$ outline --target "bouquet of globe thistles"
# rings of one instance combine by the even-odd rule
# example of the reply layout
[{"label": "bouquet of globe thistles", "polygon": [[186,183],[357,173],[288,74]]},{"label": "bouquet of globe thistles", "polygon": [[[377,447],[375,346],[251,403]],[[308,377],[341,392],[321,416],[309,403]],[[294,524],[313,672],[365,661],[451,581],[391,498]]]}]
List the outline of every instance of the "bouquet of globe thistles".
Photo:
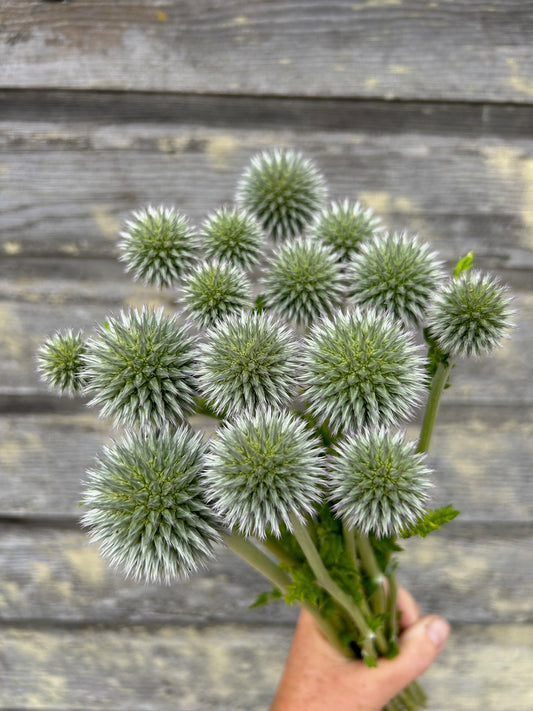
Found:
[{"label": "bouquet of globe thistles", "polygon": [[[452,507],[429,509],[431,473],[425,460],[441,397],[456,357],[483,355],[498,346],[512,323],[508,290],[492,276],[472,269],[472,254],[461,259],[448,277],[431,247],[406,233],[388,233],[372,210],[350,200],[326,203],[325,180],[312,162],[296,152],[275,150],[255,156],[239,181],[235,205],[217,208],[196,231],[186,216],[173,207],[150,207],[134,212],[121,234],[120,257],[135,279],[158,288],[179,289],[179,309],[173,314],[147,307],[111,316],[89,336],[68,329],[54,334],[40,349],[37,362],[44,382],[69,394],[80,392],[124,430],[119,441],[104,449],[87,476],[82,520],[108,560],[136,579],[166,582],[186,578],[215,554],[222,542],[272,582],[273,590],[260,596],[257,605],[279,597],[310,610],[327,639],[345,655],[376,666],[378,657],[397,654],[396,555],[399,539],[426,535],[458,515]],[[411,711],[424,707],[424,692],[415,681],[386,706],[389,711]],[[210,441],[192,429],[187,417],[200,413],[219,423]],[[425,408],[418,441],[408,441],[400,426],[423,404]]]}]

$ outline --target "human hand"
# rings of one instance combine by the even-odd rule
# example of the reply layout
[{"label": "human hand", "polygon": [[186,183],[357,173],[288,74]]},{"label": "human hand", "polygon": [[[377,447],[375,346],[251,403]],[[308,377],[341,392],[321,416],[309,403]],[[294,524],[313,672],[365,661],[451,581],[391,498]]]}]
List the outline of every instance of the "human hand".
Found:
[{"label": "human hand", "polygon": [[432,614],[421,618],[418,606],[412,597],[404,588],[399,588],[397,603],[401,613],[400,653],[393,659],[379,659],[377,668],[369,668],[361,661],[347,659],[328,642],[320,631],[311,615],[304,610],[300,614],[286,666],[270,711],[379,711],[398,693],[427,669],[444,647],[449,631],[449,624],[442,618]]}]

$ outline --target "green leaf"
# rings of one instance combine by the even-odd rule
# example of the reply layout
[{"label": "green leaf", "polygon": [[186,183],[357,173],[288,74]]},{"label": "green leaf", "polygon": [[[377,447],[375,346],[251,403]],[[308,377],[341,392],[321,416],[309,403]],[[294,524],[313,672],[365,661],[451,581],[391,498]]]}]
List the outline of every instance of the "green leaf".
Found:
[{"label": "green leaf", "polygon": [[417,524],[402,531],[401,538],[408,538],[417,535],[424,538],[430,533],[438,529],[448,522],[452,520],[458,516],[460,512],[454,509],[451,504],[447,506],[433,511],[428,511],[417,523]]},{"label": "green leaf", "polygon": [[363,656],[364,662],[367,667],[372,668],[377,667],[377,661],[376,657],[366,654],[364,655]]},{"label": "green leaf", "polygon": [[454,278],[457,279],[463,271],[464,272],[470,270],[473,264],[474,256],[472,251],[471,251],[460,259],[457,263],[454,269]]},{"label": "green leaf", "polygon": [[264,295],[261,294],[256,297],[253,308],[257,313],[261,313],[265,310],[266,306],[266,300]]},{"label": "green leaf", "polygon": [[249,610],[250,609],[262,606],[268,604],[274,600],[282,598],[281,592],[275,587],[272,591],[260,593],[254,603],[249,606]]}]

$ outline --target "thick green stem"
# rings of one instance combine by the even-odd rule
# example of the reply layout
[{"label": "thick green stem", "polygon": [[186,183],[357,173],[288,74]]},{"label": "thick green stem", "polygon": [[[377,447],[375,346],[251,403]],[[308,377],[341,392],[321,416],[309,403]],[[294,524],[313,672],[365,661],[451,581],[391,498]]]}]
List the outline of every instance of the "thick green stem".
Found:
[{"label": "thick green stem", "polygon": [[398,635],[398,618],[397,601],[398,585],[396,575],[394,571],[388,576],[389,586],[387,605],[387,617],[389,624],[389,635],[391,641],[396,642]]},{"label": "thick green stem", "polygon": [[430,442],[439,408],[441,395],[447,382],[452,365],[451,361],[449,358],[447,362],[440,362],[433,377],[431,382],[430,391],[425,411],[418,444],[417,452],[425,452],[429,451]]},{"label": "thick green stem", "polygon": [[360,565],[357,556],[354,533],[353,529],[349,529],[343,522],[342,527],[344,543],[345,550],[356,571],[360,571]]},{"label": "thick green stem", "polygon": [[[230,550],[241,558],[270,581],[284,596],[288,593],[292,580],[288,575],[278,568],[276,564],[254,545],[242,536],[236,533],[226,533],[222,538]],[[327,620],[322,617],[318,609],[306,601],[299,601],[300,605],[313,616],[320,630],[332,645],[346,657],[347,651],[340,641],[334,629]]]},{"label": "thick green stem", "polygon": [[359,532],[356,532],[355,535],[357,547],[363,567],[375,586],[375,591],[371,597],[371,605],[376,615],[385,615],[387,608],[387,597],[385,587],[385,576],[378,564],[372,547],[368,538]]}]

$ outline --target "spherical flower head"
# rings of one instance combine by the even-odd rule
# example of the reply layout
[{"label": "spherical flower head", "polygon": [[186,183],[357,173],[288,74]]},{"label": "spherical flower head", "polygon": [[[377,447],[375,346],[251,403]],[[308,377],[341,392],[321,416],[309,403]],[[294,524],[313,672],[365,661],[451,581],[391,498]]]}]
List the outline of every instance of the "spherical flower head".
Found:
[{"label": "spherical flower head", "polygon": [[191,226],[188,217],[171,207],[149,207],[134,212],[121,234],[122,239],[117,246],[121,252],[119,259],[126,263],[126,272],[132,272],[134,279],[142,282],[146,285],[162,288],[175,285],[197,260],[199,252],[197,235]]},{"label": "spherical flower head", "polygon": [[343,279],[338,260],[330,248],[318,242],[300,238],[285,243],[278,249],[270,263],[265,279],[265,304],[267,308],[272,308],[285,319],[294,322],[298,325],[308,326],[322,316],[329,315],[341,305],[344,293]]},{"label": "spherical flower head", "polygon": [[188,335],[186,328],[178,324],[175,316],[165,316],[162,309],[143,308],[139,313],[135,308],[121,314],[119,318],[110,318],[98,330],[96,336],[88,341],[84,362],[84,373],[88,381],[86,392],[94,397],[89,404],[99,406],[103,416],[114,416],[116,424],[148,426],[152,424],[160,428],[167,423],[180,423],[194,406],[194,339]]},{"label": "spherical flower head", "polygon": [[74,333],[71,329],[63,331],[58,331],[39,348],[37,356],[37,366],[41,379],[52,388],[70,396],[80,391],[86,382],[82,374],[82,357],[85,351],[85,343],[81,332]]},{"label": "spherical flower head", "polygon": [[206,470],[203,477],[207,499],[228,526],[237,529],[245,535],[253,535],[263,539],[269,531],[279,536],[282,524],[292,531],[292,517],[301,520],[313,512],[315,503],[320,500],[323,475],[321,452],[319,445],[309,434],[303,422],[297,420],[290,413],[267,411],[253,414],[244,414],[220,431],[217,439],[213,441]]},{"label": "spherical flower head", "polygon": [[320,423],[328,422],[333,432],[381,424],[385,426],[394,424],[407,417],[419,402],[425,388],[426,378],[422,357],[412,335],[385,313],[357,308],[349,313],[338,312],[331,318],[325,318],[312,327],[304,347],[302,372],[303,396],[307,403],[309,413]]},{"label": "spherical flower head", "polygon": [[249,213],[243,209],[223,207],[208,216],[201,228],[200,234],[203,244],[203,250],[207,259],[218,259],[229,262],[237,267],[248,269],[258,263],[262,254],[263,242],[263,231],[258,221]]},{"label": "spherical flower head", "polygon": [[508,293],[506,286],[502,285],[496,277],[476,270],[461,273],[458,279],[449,280],[436,295],[428,310],[428,325],[432,335],[441,349],[451,356],[480,356],[491,351],[501,343],[512,323],[513,311],[510,307],[511,298]]},{"label": "spherical flower head", "polygon": [[394,318],[403,322],[408,328],[417,326],[424,320],[427,307],[431,298],[444,278],[436,253],[431,252],[428,244],[419,242],[416,236],[410,236],[406,232],[378,235],[371,240],[361,245],[359,252],[348,266],[346,272],[351,300],[362,307],[374,307],[379,310],[388,310]]},{"label": "spherical flower head", "polygon": [[198,361],[198,381],[200,391],[213,405],[216,410],[229,416],[234,416],[246,410],[253,412],[259,408],[282,407],[288,404],[296,392],[299,363],[297,355],[297,343],[289,329],[265,313],[244,312],[225,318],[206,333],[204,342],[200,345]]},{"label": "spherical flower head", "polygon": [[328,486],[335,514],[350,528],[357,528],[365,535],[372,533],[379,537],[398,535],[405,528],[414,524],[424,512],[428,498],[428,490],[432,485],[428,478],[431,472],[424,464],[425,456],[416,452],[416,442],[405,442],[403,432],[393,434],[382,428],[363,430],[355,435],[351,434],[337,444],[335,456],[331,457],[328,469],[329,481]]},{"label": "spherical flower head", "polygon": [[372,209],[364,206],[359,202],[354,202],[347,200],[340,202],[334,201],[317,215],[310,228],[310,233],[312,237],[331,247],[337,254],[341,261],[348,261],[359,250],[361,245],[383,229],[381,225],[381,219],[375,215]]},{"label": "spherical flower head", "polygon": [[171,433],[168,428],[143,434],[127,433],[122,442],[106,448],[89,475],[83,500],[86,509],[81,522],[90,528],[92,539],[99,544],[103,555],[114,565],[136,580],[168,583],[175,579],[186,578],[213,556],[213,545],[219,541],[220,522],[204,501],[200,478],[205,462],[207,447],[200,437],[185,427],[179,427]]},{"label": "spherical flower head", "polygon": [[251,304],[251,287],[242,270],[229,263],[216,261],[205,261],[197,265],[189,275],[182,281],[182,295],[186,312],[200,328],[209,327],[225,315],[235,313],[245,308]]},{"label": "spherical flower head", "polygon": [[324,178],[312,162],[296,152],[289,150],[273,150],[256,155],[242,177],[237,190],[237,203],[256,216],[266,232],[276,241],[301,235],[316,213],[320,208],[326,193]]}]

